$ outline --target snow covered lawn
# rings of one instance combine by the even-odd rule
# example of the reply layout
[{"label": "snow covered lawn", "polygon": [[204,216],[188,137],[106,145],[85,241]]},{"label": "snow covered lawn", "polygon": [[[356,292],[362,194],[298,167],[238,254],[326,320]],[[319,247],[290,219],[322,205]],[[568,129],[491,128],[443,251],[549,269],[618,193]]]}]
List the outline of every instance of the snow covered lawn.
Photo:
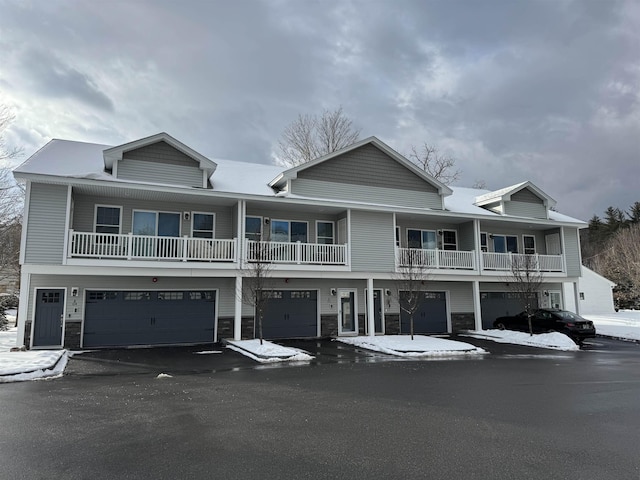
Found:
[{"label": "snow covered lawn", "polygon": [[38,379],[45,378],[52,378],[62,376],[68,360],[68,355],[66,350],[36,350],[17,352],[10,352],[11,348],[16,346],[17,329],[15,327],[5,331],[0,332],[0,383],[5,383]]},{"label": "snow covered lawn", "polygon": [[640,311],[636,310],[621,310],[621,311],[609,314],[581,314],[581,316],[594,322],[597,334],[629,340],[640,341]]},{"label": "snow covered lawn", "polygon": [[575,351],[580,349],[568,336],[561,333],[556,332],[530,335],[529,333],[506,330],[489,329],[489,330],[470,331],[464,336],[469,336],[474,338],[490,340],[500,343],[508,343],[535,347],[569,351]]},{"label": "snow covered lawn", "polygon": [[262,346],[259,339],[252,340],[232,341],[227,341],[227,347],[253,359],[261,363],[270,363],[288,361],[309,361],[315,358],[300,350],[283,346],[264,340]]},{"label": "snow covered lawn", "polygon": [[420,335],[414,335],[413,341],[409,335],[391,335],[387,336],[376,336],[340,337],[335,340],[344,343],[387,354],[405,357],[445,356],[458,355],[474,355],[487,353],[485,350],[463,342],[455,341]]}]

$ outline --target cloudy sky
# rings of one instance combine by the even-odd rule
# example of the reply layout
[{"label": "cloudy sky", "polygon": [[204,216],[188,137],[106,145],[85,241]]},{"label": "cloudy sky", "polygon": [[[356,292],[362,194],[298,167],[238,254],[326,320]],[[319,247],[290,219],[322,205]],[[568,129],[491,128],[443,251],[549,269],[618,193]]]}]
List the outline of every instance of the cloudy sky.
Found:
[{"label": "cloudy sky", "polygon": [[493,190],[529,179],[556,199],[561,212],[586,219],[612,205],[627,209],[640,195],[640,2],[607,0],[503,0],[421,0],[305,1],[301,0],[135,1],[0,0],[0,103],[10,106],[17,118],[3,136],[9,145],[23,147],[27,157],[53,137],[117,145],[164,130],[206,156],[269,163],[282,130],[301,113],[316,113],[341,106],[365,137],[373,134],[403,154],[426,141],[455,158],[463,174],[457,185],[468,186],[481,179]]}]

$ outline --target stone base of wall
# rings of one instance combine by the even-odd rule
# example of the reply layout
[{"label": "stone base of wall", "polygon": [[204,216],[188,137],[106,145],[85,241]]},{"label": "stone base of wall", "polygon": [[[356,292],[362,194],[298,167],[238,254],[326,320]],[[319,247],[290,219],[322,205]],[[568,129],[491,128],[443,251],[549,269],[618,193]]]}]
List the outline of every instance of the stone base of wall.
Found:
[{"label": "stone base of wall", "polygon": [[337,314],[332,314],[328,315],[321,315],[321,337],[336,337],[338,334],[338,318]]},{"label": "stone base of wall", "polygon": [[64,341],[64,347],[68,349],[81,349],[81,336],[82,322],[68,322],[65,324]]},{"label": "stone base of wall", "polygon": [[362,336],[367,334],[366,333],[366,319],[364,314],[359,314],[358,317],[358,334]]},{"label": "stone base of wall", "polygon": [[[233,339],[234,335],[234,317],[220,317],[218,320],[218,326],[217,331],[218,341],[225,339]],[[254,317],[241,317],[241,339],[251,339],[256,338],[254,335]]]},{"label": "stone base of wall", "polygon": [[26,323],[25,321],[24,341],[24,346],[27,348],[31,347],[30,346],[31,324],[33,323],[31,321],[27,321]]},{"label": "stone base of wall", "polygon": [[475,330],[475,317],[474,313],[451,313],[451,320],[452,332],[455,333],[466,330]]},{"label": "stone base of wall", "polygon": [[396,335],[400,333],[400,314],[385,314],[384,321],[385,319],[385,335]]}]

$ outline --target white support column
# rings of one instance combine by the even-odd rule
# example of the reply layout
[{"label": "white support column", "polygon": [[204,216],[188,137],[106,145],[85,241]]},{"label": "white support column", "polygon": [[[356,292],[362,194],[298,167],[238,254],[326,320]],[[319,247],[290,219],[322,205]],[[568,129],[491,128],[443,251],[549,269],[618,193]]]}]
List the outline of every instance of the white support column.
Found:
[{"label": "white support column", "polygon": [[243,289],[242,280],[242,276],[237,275],[235,279],[235,298],[234,319],[234,323],[233,334],[234,340],[241,340],[241,332],[242,310],[242,287]]},{"label": "white support column", "polygon": [[573,282],[574,299],[575,305],[575,312],[578,316],[579,315],[581,314],[580,310],[579,289],[579,283],[577,282]]},{"label": "white support column", "polygon": [[474,306],[475,328],[477,330],[482,330],[482,322],[481,307],[479,285],[479,281],[472,281],[472,290]]},{"label": "white support column", "polygon": [[474,244],[475,266],[475,270],[481,272],[483,264],[482,261],[482,254],[483,254],[481,246],[481,241],[480,234],[481,236],[480,222],[477,218],[473,220],[474,230]]},{"label": "white support column", "polygon": [[[16,346],[20,347],[20,346],[24,345],[24,340],[25,326],[27,318],[28,302],[29,292],[31,291],[30,278],[30,274],[23,271],[20,276],[20,291],[17,324],[17,337]],[[35,311],[35,297],[33,301],[34,307],[34,313]]]},{"label": "white support column", "polygon": [[367,320],[368,336],[375,336],[374,298],[373,283],[373,278],[369,278],[367,281],[367,288],[366,292],[367,298]]}]

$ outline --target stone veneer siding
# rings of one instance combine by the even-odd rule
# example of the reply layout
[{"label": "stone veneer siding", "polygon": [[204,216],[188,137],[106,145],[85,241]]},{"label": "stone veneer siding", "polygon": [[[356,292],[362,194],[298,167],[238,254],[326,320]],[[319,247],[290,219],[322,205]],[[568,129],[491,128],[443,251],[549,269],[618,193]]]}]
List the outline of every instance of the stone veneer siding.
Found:
[{"label": "stone veneer siding", "polygon": [[475,330],[475,317],[474,313],[451,313],[451,320],[452,332],[455,333],[466,330]]}]

